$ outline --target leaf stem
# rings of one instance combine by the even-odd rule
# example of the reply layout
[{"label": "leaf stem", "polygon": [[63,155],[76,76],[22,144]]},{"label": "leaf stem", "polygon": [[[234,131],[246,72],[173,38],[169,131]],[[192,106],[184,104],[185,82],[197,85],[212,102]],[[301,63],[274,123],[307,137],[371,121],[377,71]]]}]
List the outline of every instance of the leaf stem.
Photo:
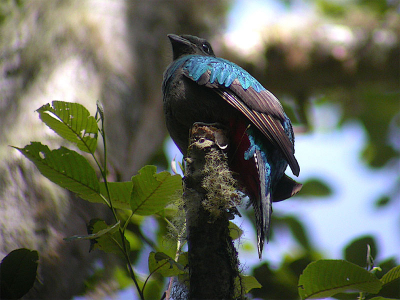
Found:
[{"label": "leaf stem", "polygon": [[[100,113],[101,124],[100,131],[103,140],[104,158],[103,156],[104,162],[104,170],[100,165],[94,155],[92,154],[99,168],[104,181],[107,194],[109,201],[109,207],[111,210],[116,222],[120,221],[119,220],[112,202],[111,197],[110,191],[108,186],[107,175],[107,147],[105,133],[105,120],[103,110],[98,106],[100,105],[98,102],[97,106]],[[124,234],[126,227],[126,223],[124,228],[119,227],[119,232],[121,236],[122,244],[122,248],[121,250],[127,262],[129,273],[134,283],[139,294],[141,300],[145,300],[143,292],[140,288],[133,270],[128,251],[127,246],[125,242],[125,238]],[[134,214],[132,213],[131,217]]]},{"label": "leaf stem", "polygon": [[164,266],[170,262],[166,261],[165,263],[159,266],[150,273],[147,277],[145,281],[143,286],[142,291],[143,292],[147,283],[150,278],[156,271],[160,269]]}]

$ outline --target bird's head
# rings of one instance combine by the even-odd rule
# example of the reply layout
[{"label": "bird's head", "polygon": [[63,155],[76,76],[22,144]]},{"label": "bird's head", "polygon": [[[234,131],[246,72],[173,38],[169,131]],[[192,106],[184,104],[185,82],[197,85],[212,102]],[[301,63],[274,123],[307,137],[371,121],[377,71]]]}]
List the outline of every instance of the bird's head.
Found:
[{"label": "bird's head", "polygon": [[195,36],[187,35],[181,35],[169,34],[168,37],[171,42],[173,50],[173,59],[175,60],[181,57],[186,55],[195,54],[209,56],[215,56],[212,48],[209,42],[204,39],[199,38]]}]

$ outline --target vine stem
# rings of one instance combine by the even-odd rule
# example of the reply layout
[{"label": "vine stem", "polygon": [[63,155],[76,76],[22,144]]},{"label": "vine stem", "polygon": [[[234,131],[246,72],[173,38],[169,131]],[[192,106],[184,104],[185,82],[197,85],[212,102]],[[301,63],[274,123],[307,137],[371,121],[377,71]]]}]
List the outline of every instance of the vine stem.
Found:
[{"label": "vine stem", "polygon": [[[186,223],[183,227],[182,225],[181,231],[178,230],[178,228],[176,228],[172,222],[171,222],[166,218],[164,218],[166,222],[170,225],[170,227],[174,229],[174,230],[177,234],[177,249],[175,257],[175,261],[178,262],[178,260],[185,242],[182,242],[183,238],[184,233],[185,235],[186,229]],[[168,287],[166,292],[165,295],[165,299],[168,300],[169,300],[171,296],[171,292],[173,287],[174,278],[172,276],[169,281]]]},{"label": "vine stem", "polygon": [[[105,135],[105,120],[103,110],[100,106],[100,104],[97,105],[100,116],[101,124],[100,133],[102,137],[103,142],[104,154],[103,161],[104,159],[104,167],[103,169],[98,161],[92,152],[92,157],[93,157],[100,170],[102,177],[104,181],[107,194],[109,200],[107,204],[111,210],[114,218],[117,223],[119,220],[116,211],[111,200],[111,196],[110,191],[108,186],[107,175],[107,147]],[[130,259],[127,247],[125,240],[125,235],[126,223],[124,228],[119,227],[119,232],[121,236],[122,246],[121,250],[127,262],[129,274],[133,281],[139,294],[141,300],[145,300],[143,292],[140,288],[135,275]]]}]

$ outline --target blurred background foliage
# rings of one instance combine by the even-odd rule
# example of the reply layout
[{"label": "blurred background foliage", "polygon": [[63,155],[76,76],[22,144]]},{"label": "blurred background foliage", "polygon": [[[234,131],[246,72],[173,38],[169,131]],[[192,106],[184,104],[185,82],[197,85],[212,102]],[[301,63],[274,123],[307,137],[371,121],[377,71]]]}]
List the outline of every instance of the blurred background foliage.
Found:
[{"label": "blurred background foliage", "polygon": [[[143,164],[150,163],[169,169],[169,158],[163,144],[167,136],[162,113],[161,85],[162,74],[172,57],[166,33],[198,35],[210,39],[217,55],[233,61],[245,68],[280,99],[294,124],[297,137],[326,129],[315,120],[315,108],[326,107],[337,113],[339,122],[327,130],[339,130],[351,121],[364,127],[367,138],[359,154],[365,166],[375,170],[400,168],[400,20],[398,3],[394,0],[283,0],[257,1],[261,4],[282,5],[289,14],[299,5],[308,9],[308,15],[290,24],[272,22],[259,29],[259,43],[249,48],[247,39],[235,45],[227,30],[233,21],[232,10],[240,1],[118,1],[104,0],[66,1],[6,0],[0,2],[0,157],[3,162],[0,171],[1,186],[0,199],[1,252],[3,256],[17,246],[38,249],[41,257],[39,276],[41,281],[27,298],[51,299],[55,297],[100,298],[131,286],[122,262],[93,254],[87,255],[88,245],[66,245],[51,233],[58,232],[61,237],[81,233],[91,213],[106,214],[101,208],[92,209],[92,205],[81,205],[81,201],[45,185],[47,192],[40,191],[34,169],[9,153],[8,144],[23,146],[30,140],[46,138],[57,145],[53,135],[26,118],[35,118],[34,109],[55,99],[81,102],[94,112],[94,103],[99,99],[104,103],[112,167],[111,180],[128,180]],[[297,280],[302,271],[311,261],[325,257],[313,240],[312,233],[296,214],[274,214],[271,242],[278,238],[283,229],[290,232],[289,238],[298,246],[292,254],[282,254],[278,265],[267,258],[252,265],[242,261],[245,272],[254,275],[264,288],[251,291],[251,297],[265,299],[297,299]],[[154,249],[175,257],[174,233],[168,230],[165,219],[134,217],[128,227],[133,261],[142,281],[147,277],[147,254]],[[373,257],[379,257],[379,239],[372,235],[366,235],[349,242],[343,249],[343,258],[365,267],[367,243],[371,246]],[[326,177],[316,175],[306,180],[298,201],[323,201],[335,193],[334,184]],[[378,207],[391,209],[400,223],[400,180],[398,176],[396,186],[388,184],[386,190],[375,202]],[[159,299],[166,288],[167,280],[156,275],[148,282],[147,299]],[[384,268],[379,277],[399,262],[400,254],[396,257],[386,257],[374,263]],[[13,203],[18,203],[17,211],[26,210],[26,214],[18,215],[16,224],[4,217]],[[400,282],[385,287],[382,295],[400,298]],[[55,211],[53,204],[40,202],[45,198],[63,199]],[[18,230],[26,219],[30,219],[33,232]],[[21,182],[9,179],[19,173],[25,185],[22,193]],[[165,215],[172,218],[178,211],[171,206]],[[400,229],[393,233],[393,239],[399,239]],[[252,240],[247,238],[242,247],[247,248]],[[348,299],[350,295],[340,295],[339,299]],[[67,221],[79,215],[78,221]],[[252,219],[251,209],[245,214]],[[327,157],[327,164],[335,164]]]}]

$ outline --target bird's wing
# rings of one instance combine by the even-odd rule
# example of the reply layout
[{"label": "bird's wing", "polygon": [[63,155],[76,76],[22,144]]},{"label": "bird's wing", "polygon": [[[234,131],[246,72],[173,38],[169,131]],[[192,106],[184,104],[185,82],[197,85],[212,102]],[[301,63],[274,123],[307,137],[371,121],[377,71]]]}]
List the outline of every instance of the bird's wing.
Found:
[{"label": "bird's wing", "polygon": [[[242,68],[226,60],[220,58],[199,56],[193,56],[184,63],[183,71],[184,75],[201,85],[212,88],[227,102],[245,115],[268,139],[275,147],[281,150],[288,162],[294,175],[298,176],[300,171],[299,165],[294,155],[293,133],[289,119],[287,118],[279,101],[274,95],[263,87],[258,81]],[[283,124],[287,126],[286,132]]]},{"label": "bird's wing", "polygon": [[293,144],[290,140],[284,129],[280,120],[276,118],[269,114],[262,113],[249,108],[248,106],[238,99],[238,97],[230,92],[217,89],[216,92],[231,105],[243,113],[268,139],[273,145],[282,151],[290,166],[294,175],[298,176],[300,171],[299,165],[294,155],[294,148]]}]

